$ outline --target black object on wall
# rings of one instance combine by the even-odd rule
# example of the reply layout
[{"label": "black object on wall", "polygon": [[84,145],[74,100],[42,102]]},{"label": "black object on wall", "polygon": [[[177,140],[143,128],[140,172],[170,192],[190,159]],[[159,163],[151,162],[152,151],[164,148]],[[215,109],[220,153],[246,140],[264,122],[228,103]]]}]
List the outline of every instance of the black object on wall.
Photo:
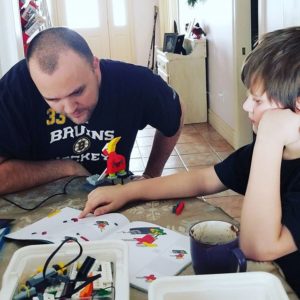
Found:
[{"label": "black object on wall", "polygon": [[251,0],[251,42],[252,50],[255,46],[255,44],[258,38],[258,0]]}]

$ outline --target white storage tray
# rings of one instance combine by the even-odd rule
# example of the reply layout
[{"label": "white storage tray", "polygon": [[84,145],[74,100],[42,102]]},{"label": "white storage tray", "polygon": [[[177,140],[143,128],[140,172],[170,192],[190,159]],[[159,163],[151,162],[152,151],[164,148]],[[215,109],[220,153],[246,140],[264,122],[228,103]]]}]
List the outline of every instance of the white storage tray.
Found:
[{"label": "white storage tray", "polygon": [[[57,244],[49,244],[45,245],[40,245],[28,246],[21,248],[16,251],[11,259],[2,279],[2,288],[0,292],[0,299],[11,300],[20,282],[23,282],[30,277],[36,268],[44,265],[45,262],[49,256],[58,246]],[[99,260],[105,260],[113,262],[113,266],[115,293],[115,300],[129,300],[129,284],[128,261],[128,249],[126,243],[122,241],[108,240],[103,241],[93,241],[82,243],[83,251],[82,255],[80,259],[84,258],[89,255]],[[51,261],[50,265],[60,262],[66,262],[66,263],[76,257],[79,252],[79,246],[75,243],[68,243],[63,246]]]},{"label": "white storage tray", "polygon": [[248,272],[244,273],[217,274],[211,275],[199,275],[168,277],[158,279],[150,285],[148,296],[148,300],[218,300],[254,300],[288,300],[288,297],[280,281],[276,276],[266,272]]}]

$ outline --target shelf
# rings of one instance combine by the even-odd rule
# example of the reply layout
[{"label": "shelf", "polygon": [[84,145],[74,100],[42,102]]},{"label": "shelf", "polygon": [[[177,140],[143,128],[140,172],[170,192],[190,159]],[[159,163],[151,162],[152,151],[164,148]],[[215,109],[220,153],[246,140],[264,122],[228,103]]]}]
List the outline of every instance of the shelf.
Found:
[{"label": "shelf", "polygon": [[161,48],[156,48],[156,58],[158,75],[172,87],[173,87],[178,94],[184,107],[185,115],[184,122],[185,124],[205,122],[207,121],[207,109],[206,86],[206,39],[195,40],[191,39],[184,39],[184,46],[187,51],[187,55],[176,54],[162,51]]}]

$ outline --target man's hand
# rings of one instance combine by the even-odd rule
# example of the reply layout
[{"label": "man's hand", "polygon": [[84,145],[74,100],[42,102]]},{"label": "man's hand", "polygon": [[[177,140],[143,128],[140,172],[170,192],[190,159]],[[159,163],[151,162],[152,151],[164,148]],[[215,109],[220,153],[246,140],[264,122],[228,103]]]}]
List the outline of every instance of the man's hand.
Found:
[{"label": "man's hand", "polygon": [[130,199],[126,199],[126,193],[124,193],[124,187],[126,186],[120,185],[115,185],[113,186],[99,187],[94,190],[88,195],[88,199],[84,209],[79,216],[79,218],[84,218],[87,214],[92,213],[97,216],[100,215],[105,214],[118,209],[125,205]]}]

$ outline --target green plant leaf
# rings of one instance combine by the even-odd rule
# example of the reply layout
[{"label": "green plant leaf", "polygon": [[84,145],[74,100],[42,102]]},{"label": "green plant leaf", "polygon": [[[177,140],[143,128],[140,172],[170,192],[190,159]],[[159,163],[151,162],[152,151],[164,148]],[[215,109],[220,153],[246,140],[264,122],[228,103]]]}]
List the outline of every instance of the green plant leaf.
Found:
[{"label": "green plant leaf", "polygon": [[187,0],[188,4],[189,5],[193,7],[194,7],[194,6],[197,2],[199,0]]}]

